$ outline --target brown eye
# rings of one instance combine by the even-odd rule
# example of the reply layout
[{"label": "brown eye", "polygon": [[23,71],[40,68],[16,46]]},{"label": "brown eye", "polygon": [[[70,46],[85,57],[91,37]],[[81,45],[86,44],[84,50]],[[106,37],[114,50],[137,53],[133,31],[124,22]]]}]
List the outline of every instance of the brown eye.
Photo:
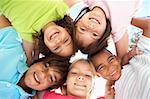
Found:
[{"label": "brown eye", "polygon": [[93,36],[99,36],[95,33],[93,33]]},{"label": "brown eye", "polygon": [[86,77],[91,78],[92,78],[92,76],[88,74],[85,74]]},{"label": "brown eye", "polygon": [[102,71],[104,68],[104,66],[99,66],[96,71],[99,72],[97,71]]},{"label": "brown eye", "polygon": [[81,31],[85,31],[85,28],[81,27],[80,29]]},{"label": "brown eye", "polygon": [[65,43],[70,39],[68,38],[63,42]]}]

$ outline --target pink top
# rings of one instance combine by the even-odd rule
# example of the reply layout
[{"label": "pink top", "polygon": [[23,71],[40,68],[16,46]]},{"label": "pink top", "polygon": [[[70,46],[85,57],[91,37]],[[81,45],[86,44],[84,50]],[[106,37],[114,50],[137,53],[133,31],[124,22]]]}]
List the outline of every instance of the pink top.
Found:
[{"label": "pink top", "polygon": [[[58,93],[55,93],[55,91],[49,91],[51,92],[47,91],[46,91],[43,96],[42,99],[78,99],[78,98],[70,96],[64,96]],[[100,97],[97,99],[105,99],[105,97]]]},{"label": "pink top", "polygon": [[137,9],[139,4],[139,0],[84,0],[86,4],[87,4],[91,7],[97,6],[101,7],[104,11],[108,19],[110,19],[112,28],[112,34],[114,42],[116,42],[120,40],[126,31],[128,26],[129,26],[130,23],[133,16]]},{"label": "pink top", "polygon": [[77,98],[70,96],[64,96],[58,93],[55,93],[55,91],[49,91],[51,92],[48,91],[47,90],[44,94],[42,99],[77,99]]}]

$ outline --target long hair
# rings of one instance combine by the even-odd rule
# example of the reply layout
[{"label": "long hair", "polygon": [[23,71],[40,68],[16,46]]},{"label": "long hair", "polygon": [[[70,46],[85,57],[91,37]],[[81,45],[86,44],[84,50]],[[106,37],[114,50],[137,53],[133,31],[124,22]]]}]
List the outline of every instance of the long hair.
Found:
[{"label": "long hair", "polygon": [[[107,47],[108,46],[108,42],[107,42],[109,37],[111,33],[111,29],[112,31],[110,20],[106,18],[106,24],[107,22],[106,28],[101,38],[99,39],[95,42],[94,42],[88,46],[86,47],[81,46],[83,45],[79,45],[75,37],[74,36],[75,41],[77,44],[76,45],[81,51],[82,52],[86,54],[90,54],[91,55]],[[81,11],[78,16],[75,20],[74,24],[75,23],[76,24],[87,12],[92,11],[87,7],[82,10]],[[97,7],[96,5],[92,10]],[[102,9],[99,7],[98,7],[98,8]]]},{"label": "long hair", "polygon": [[[66,30],[70,35],[72,39],[73,43],[74,50],[76,51],[76,48],[73,38],[72,38],[75,31],[75,27],[73,21],[69,16],[65,15],[63,19],[56,21],[54,21],[55,24],[62,27],[66,29]],[[47,56],[53,53],[49,50],[49,48],[45,45],[44,38],[44,34],[41,29],[40,34],[41,35],[35,36],[33,37],[36,39],[38,39],[38,46],[39,52],[45,56]]]}]

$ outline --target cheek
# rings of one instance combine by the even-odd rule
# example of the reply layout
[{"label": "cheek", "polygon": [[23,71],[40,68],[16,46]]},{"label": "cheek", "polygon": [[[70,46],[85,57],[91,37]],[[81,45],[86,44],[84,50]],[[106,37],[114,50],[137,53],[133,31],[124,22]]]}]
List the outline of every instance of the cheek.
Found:
[{"label": "cheek", "polygon": [[50,49],[48,50],[52,50],[53,47],[54,49],[55,43],[50,41],[45,41],[45,45]]},{"label": "cheek", "polygon": [[88,86],[87,90],[90,90],[93,84],[92,81],[92,79],[88,80],[86,80]]}]

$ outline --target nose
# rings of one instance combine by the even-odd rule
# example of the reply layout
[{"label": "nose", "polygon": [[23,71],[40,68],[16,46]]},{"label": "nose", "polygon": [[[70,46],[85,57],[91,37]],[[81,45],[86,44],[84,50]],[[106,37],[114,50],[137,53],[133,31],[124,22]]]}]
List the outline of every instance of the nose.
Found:
[{"label": "nose", "polygon": [[84,80],[84,77],[81,75],[79,75],[78,78],[78,80],[82,80],[80,81]]},{"label": "nose", "polygon": [[61,38],[58,38],[55,40],[56,44],[59,44],[61,40],[59,39]]},{"label": "nose", "polygon": [[88,29],[94,29],[94,24],[90,22],[88,24]]},{"label": "nose", "polygon": [[39,74],[39,76],[41,80],[46,78],[46,74],[47,76],[46,71],[41,71]]}]

